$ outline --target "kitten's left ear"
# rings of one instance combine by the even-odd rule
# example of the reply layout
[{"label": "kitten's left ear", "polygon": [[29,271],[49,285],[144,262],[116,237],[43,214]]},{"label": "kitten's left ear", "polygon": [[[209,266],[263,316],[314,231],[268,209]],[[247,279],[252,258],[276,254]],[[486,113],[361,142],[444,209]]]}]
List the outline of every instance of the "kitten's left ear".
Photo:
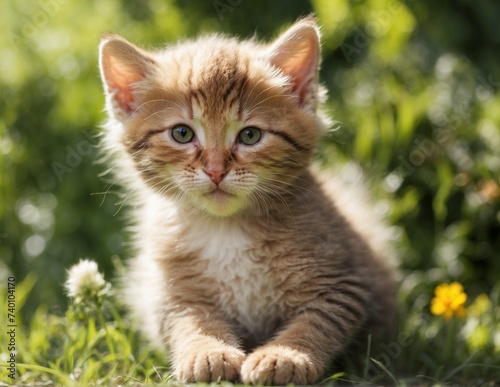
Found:
[{"label": "kitten's left ear", "polygon": [[308,108],[314,111],[316,109],[318,82],[318,75],[320,56],[320,36],[319,29],[315,20],[313,17],[307,17],[297,22],[284,33],[271,45],[270,52],[270,60],[271,64],[280,69],[283,73],[289,77],[292,84],[292,93],[299,98],[299,103],[301,107]]},{"label": "kitten's left ear", "polygon": [[146,52],[138,48],[123,38],[117,35],[108,35],[101,40],[100,49],[100,65],[101,75],[108,100],[109,107],[116,118],[123,121],[130,117],[130,116],[137,107],[137,89],[138,83],[147,77],[147,75],[154,71],[156,64],[155,60]]}]

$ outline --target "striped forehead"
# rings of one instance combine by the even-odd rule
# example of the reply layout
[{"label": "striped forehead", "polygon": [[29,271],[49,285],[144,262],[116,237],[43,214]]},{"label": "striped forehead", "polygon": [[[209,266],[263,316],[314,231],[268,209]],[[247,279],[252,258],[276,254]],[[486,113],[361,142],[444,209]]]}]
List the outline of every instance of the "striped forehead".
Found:
[{"label": "striped forehead", "polygon": [[233,128],[242,120],[242,98],[247,82],[247,76],[241,68],[237,58],[233,53],[233,56],[226,56],[223,61],[219,55],[213,58],[209,62],[205,61],[203,66],[194,66],[189,82],[189,103],[190,107],[189,116],[192,121],[198,123],[198,130],[200,139],[204,140],[204,145],[210,147],[217,147],[224,144],[230,143],[235,135]]},{"label": "striped forehead", "polygon": [[220,126],[221,123],[229,118],[234,119],[241,119],[241,111],[242,105],[241,101],[247,82],[247,77],[244,62],[233,53],[232,54],[221,51],[218,55],[202,61],[203,65],[195,66],[190,74],[189,84],[190,92],[190,101],[192,110],[190,113],[194,119],[201,119],[207,127],[216,126]]}]

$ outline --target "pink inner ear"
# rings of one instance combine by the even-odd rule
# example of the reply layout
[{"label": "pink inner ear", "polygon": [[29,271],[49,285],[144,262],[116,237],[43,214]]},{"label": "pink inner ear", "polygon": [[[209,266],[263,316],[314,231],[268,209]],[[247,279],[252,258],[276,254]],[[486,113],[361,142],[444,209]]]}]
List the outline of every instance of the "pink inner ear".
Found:
[{"label": "pink inner ear", "polygon": [[145,56],[137,49],[133,46],[120,38],[114,38],[104,42],[101,46],[101,66],[102,76],[105,84],[106,90],[113,101],[114,106],[120,111],[127,114],[135,110],[136,100],[134,85],[140,81],[145,77],[148,65],[152,65],[153,61]]},{"label": "pink inner ear", "polygon": [[295,54],[295,55],[283,64],[282,69],[285,73],[290,75],[293,81],[292,92],[298,95],[301,100],[305,99],[308,92],[310,91],[311,83],[315,81],[315,75],[318,65],[318,61],[314,57],[311,46],[307,44],[302,44],[302,46]]},{"label": "pink inner ear", "polygon": [[298,97],[301,106],[311,105],[314,109],[316,89],[317,74],[319,63],[319,35],[316,26],[308,22],[304,22],[292,27],[272,46],[271,57],[271,63],[282,70],[284,74],[289,76],[291,83],[291,92]]},{"label": "pink inner ear", "polygon": [[113,97],[121,108],[129,114],[133,109],[132,105],[134,101],[132,91],[132,85],[142,79],[143,75],[133,71],[114,57],[110,57],[108,65],[108,89],[110,93],[113,93]]}]

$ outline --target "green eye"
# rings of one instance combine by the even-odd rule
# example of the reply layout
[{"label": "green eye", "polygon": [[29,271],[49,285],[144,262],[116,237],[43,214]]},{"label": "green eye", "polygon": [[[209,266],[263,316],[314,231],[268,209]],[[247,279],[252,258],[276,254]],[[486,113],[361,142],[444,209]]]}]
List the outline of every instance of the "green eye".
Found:
[{"label": "green eye", "polygon": [[171,130],[172,137],[175,141],[179,143],[184,144],[191,142],[194,138],[194,133],[192,129],[185,125],[177,125]]},{"label": "green eye", "polygon": [[261,137],[262,137],[262,133],[260,129],[253,127],[248,127],[243,129],[242,129],[238,135],[238,141],[243,144],[246,145],[253,145],[260,141]]}]

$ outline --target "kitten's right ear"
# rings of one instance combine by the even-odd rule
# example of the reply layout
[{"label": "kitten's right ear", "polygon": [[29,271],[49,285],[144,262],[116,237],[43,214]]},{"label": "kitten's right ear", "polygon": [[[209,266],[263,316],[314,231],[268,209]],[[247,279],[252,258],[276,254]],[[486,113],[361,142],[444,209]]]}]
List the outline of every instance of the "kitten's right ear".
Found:
[{"label": "kitten's right ear", "polygon": [[147,53],[133,45],[123,38],[117,35],[108,35],[102,38],[100,46],[100,69],[105,91],[113,112],[118,119],[126,119],[137,108],[137,104],[134,87],[150,73],[155,69],[157,63]]},{"label": "kitten's right ear", "polygon": [[270,47],[270,61],[272,65],[281,70],[284,75],[288,76],[292,87],[292,94],[298,97],[299,105],[314,111],[316,109],[318,86],[318,75],[320,55],[320,36],[319,29],[313,16],[310,16],[298,21],[277,39]]}]

